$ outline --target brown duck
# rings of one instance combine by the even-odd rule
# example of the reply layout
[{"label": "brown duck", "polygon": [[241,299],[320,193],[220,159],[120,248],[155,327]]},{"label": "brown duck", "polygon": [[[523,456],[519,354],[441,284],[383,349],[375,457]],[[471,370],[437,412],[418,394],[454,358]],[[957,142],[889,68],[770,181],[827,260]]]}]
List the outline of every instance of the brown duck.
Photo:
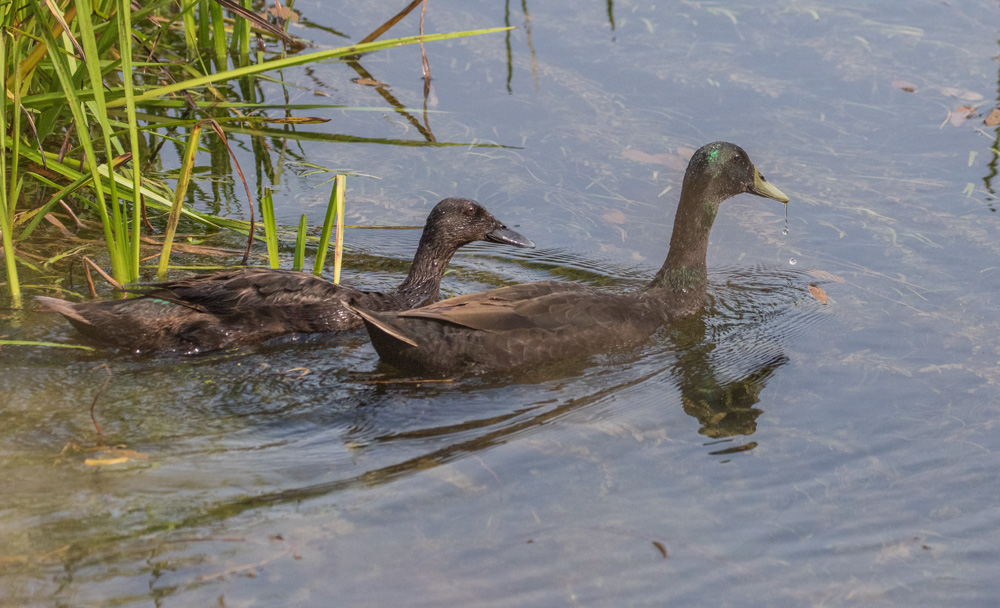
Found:
[{"label": "brown duck", "polygon": [[383,362],[417,374],[445,375],[491,371],[539,365],[598,352],[622,351],[639,345],[660,327],[677,318],[696,313],[704,303],[707,280],[706,257],[710,230],[721,202],[740,193],[749,193],[787,203],[788,197],[764,179],[741,148],[731,143],[717,142],[703,146],[692,156],[685,174],[667,259],[648,286],[634,292],[611,292],[577,284],[552,281],[517,285],[448,299],[422,308],[400,312],[384,312],[369,309],[361,299],[351,303],[351,308],[363,317],[373,344]]},{"label": "brown duck", "polygon": [[334,284],[312,274],[296,271],[256,268],[197,276],[168,282],[131,286],[128,290],[142,294],[139,298],[73,303],[49,297],[36,297],[44,306],[65,316],[78,331],[96,341],[134,352],[168,351],[194,353],[254,342],[289,333],[331,332],[361,326],[362,320],[344,305],[349,298],[369,311],[399,311],[438,301],[440,282],[455,251],[462,246],[477,240],[533,248],[533,242],[507,227],[474,200],[450,197],[437,204],[428,216],[409,274],[399,287],[389,292],[370,292]]}]

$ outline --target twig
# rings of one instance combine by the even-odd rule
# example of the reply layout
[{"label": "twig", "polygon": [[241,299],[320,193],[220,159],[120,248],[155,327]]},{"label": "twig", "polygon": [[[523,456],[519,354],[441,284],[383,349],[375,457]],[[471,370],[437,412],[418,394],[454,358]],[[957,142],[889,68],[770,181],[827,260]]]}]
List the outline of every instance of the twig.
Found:
[{"label": "twig", "polygon": [[70,216],[74,221],[78,228],[84,227],[83,222],[79,218],[65,202],[63,199],[60,199],[59,203]]},{"label": "twig", "polygon": [[219,123],[213,119],[209,119],[207,122],[220,138],[226,147],[243,184],[248,198],[249,220],[249,226],[247,243],[245,247],[241,264],[246,265],[249,258],[254,238],[255,224],[255,217],[253,199],[248,186],[247,181],[236,156],[229,144],[228,140]]},{"label": "twig", "polygon": [[91,298],[96,298],[97,296],[95,287],[93,279],[90,271],[90,267],[85,263],[81,263],[85,274],[85,278],[87,282],[89,294]]},{"label": "twig", "polygon": [[[425,90],[425,99],[429,90],[431,77],[429,64],[425,50],[425,46],[423,42],[420,43],[422,62],[422,69],[425,82],[424,86]],[[419,32],[420,36],[424,36],[424,28],[425,16],[427,5],[427,0],[423,0],[423,4],[421,10]]]},{"label": "twig", "polygon": [[196,579],[197,583],[220,578],[225,576],[259,568],[288,554],[293,550],[289,547],[270,557],[258,562],[228,569],[214,574],[201,576]]},{"label": "twig", "polygon": [[[83,256],[83,261],[91,266],[110,284],[117,290],[124,291],[124,287],[86,256]],[[93,290],[93,284],[92,280],[88,280],[91,283],[92,295],[96,297],[96,291]]]},{"label": "twig", "polygon": [[375,40],[401,20],[414,9],[419,4],[426,0],[413,0],[408,6],[380,26],[360,41],[360,44],[371,42]]}]

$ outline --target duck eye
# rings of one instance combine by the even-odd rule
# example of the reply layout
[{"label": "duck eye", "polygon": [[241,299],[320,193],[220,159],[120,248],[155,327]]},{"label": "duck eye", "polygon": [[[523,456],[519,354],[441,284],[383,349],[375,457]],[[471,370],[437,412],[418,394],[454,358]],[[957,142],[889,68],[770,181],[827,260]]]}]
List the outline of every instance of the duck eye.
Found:
[{"label": "duck eye", "polygon": [[467,206],[464,212],[466,215],[471,216],[475,215],[476,211],[475,207],[471,205],[470,205],[468,206]]}]

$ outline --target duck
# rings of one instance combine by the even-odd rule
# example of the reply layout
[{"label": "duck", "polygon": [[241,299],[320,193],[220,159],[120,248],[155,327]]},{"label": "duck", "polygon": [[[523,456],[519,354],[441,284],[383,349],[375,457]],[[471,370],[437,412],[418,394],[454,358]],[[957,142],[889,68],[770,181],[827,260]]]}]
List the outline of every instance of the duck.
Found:
[{"label": "duck", "polygon": [[589,355],[631,350],[646,341],[657,329],[702,310],[706,298],[708,237],[721,203],[744,192],[787,204],[790,198],[764,178],[741,147],[725,141],[705,144],[692,155],[685,173],[666,260],[649,284],[635,291],[617,292],[569,282],[549,281],[520,284],[450,298],[416,309],[394,312],[370,310],[362,300],[351,301],[347,306],[361,316],[380,360],[406,372],[422,375],[447,376],[507,371],[519,368],[535,368]]},{"label": "duck", "polygon": [[251,268],[200,275],[165,282],[131,285],[125,290],[140,296],[128,299],[74,302],[43,296],[35,296],[42,307],[61,314],[85,337],[97,343],[140,354],[159,351],[192,354],[258,342],[286,334],[336,332],[362,326],[362,319],[345,306],[351,300],[371,312],[398,311],[425,305],[438,300],[440,284],[451,258],[459,248],[477,240],[526,248],[536,247],[530,239],[509,228],[473,199],[447,198],[436,204],[428,216],[408,275],[396,289],[384,292],[362,290],[330,282],[307,272],[265,268]]}]

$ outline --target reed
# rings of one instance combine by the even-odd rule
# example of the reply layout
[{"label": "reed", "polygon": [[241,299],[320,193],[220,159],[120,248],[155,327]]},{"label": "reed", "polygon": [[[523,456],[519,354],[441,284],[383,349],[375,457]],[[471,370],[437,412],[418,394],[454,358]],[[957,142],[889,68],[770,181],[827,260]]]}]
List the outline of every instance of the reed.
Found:
[{"label": "reed", "polygon": [[180,217],[194,164],[194,158],[198,148],[198,144],[200,140],[202,127],[199,125],[194,128],[184,154],[174,194],[173,204],[169,214],[158,266],[158,278],[165,281],[173,240]]},{"label": "reed", "polygon": [[[5,129],[0,134],[0,243],[3,247],[3,271],[14,307],[21,304],[22,288],[18,275],[19,266],[28,267],[17,251],[61,200],[89,209],[99,220],[111,276],[120,284],[138,280],[144,209],[168,215],[166,221],[173,227],[182,215],[213,229],[228,228],[251,234],[252,225],[200,212],[183,205],[183,196],[143,176],[143,169],[163,144],[171,141],[182,149],[198,139],[201,122],[210,117],[217,133],[270,134],[263,125],[275,119],[247,114],[272,106],[226,98],[215,86],[296,66],[336,58],[350,58],[393,47],[503,31],[497,28],[369,41],[306,54],[285,31],[252,12],[250,0],[150,0],[134,10],[129,0],[10,0],[0,4],[0,62],[5,92],[0,114]],[[268,59],[251,42],[257,35],[286,44],[286,51]],[[18,208],[23,192],[30,189],[43,204],[29,209]],[[181,170],[175,190],[184,191],[182,180],[191,178],[191,167]],[[309,138],[313,135],[283,131],[280,136]],[[417,145],[468,145],[430,140]],[[350,142],[357,138],[333,135],[327,140]],[[169,255],[160,256],[159,271],[164,273]],[[414,145],[410,142],[386,140],[378,143]],[[339,256],[335,253],[335,276],[339,277]],[[162,243],[168,254],[171,238]],[[337,216],[342,225],[342,205]]]},{"label": "reed", "polygon": [[324,266],[331,235],[336,223],[336,234],[334,248],[334,283],[339,284],[343,250],[343,240],[346,176],[342,174],[335,177],[334,183],[323,226],[313,270],[314,275],[320,276]]}]

